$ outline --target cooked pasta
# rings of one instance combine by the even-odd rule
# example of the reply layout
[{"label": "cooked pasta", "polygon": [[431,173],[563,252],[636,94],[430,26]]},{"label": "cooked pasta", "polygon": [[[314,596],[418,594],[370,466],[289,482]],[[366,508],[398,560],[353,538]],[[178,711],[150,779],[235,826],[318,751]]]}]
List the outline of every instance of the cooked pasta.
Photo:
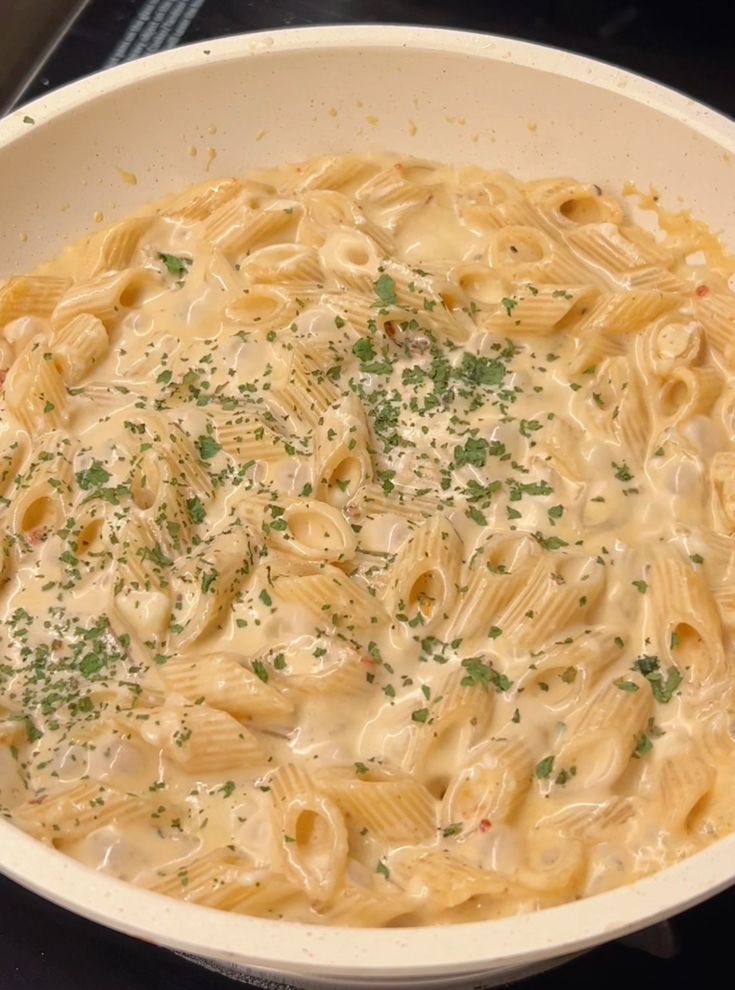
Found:
[{"label": "cooked pasta", "polygon": [[734,819],[735,393],[727,384],[734,351],[735,301],[721,257],[636,225],[628,207],[596,186],[565,178],[527,182],[476,167],[458,168],[376,154],[324,156],[297,165],[204,182],[96,233],[29,275],[13,275],[0,288],[0,814],[62,853],[159,894],[222,910],[324,925],[422,925],[491,918],[545,907],[643,877],[729,832]]}]

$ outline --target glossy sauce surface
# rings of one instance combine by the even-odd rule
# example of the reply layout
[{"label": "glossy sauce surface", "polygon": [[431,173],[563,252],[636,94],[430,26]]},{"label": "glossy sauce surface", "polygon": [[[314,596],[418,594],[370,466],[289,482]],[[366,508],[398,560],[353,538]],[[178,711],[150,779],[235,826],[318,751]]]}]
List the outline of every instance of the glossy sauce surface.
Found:
[{"label": "glossy sauce surface", "polygon": [[733,828],[732,645],[735,502],[735,419],[728,336],[735,317],[726,256],[696,224],[667,222],[655,236],[629,223],[618,200],[569,178],[522,184],[503,173],[370,156],[342,156],[209,184],[148,208],[0,290],[5,397],[0,434],[4,585],[0,594],[0,805],[11,820],[95,869],[202,904],[301,921],[362,925],[446,923],[535,909],[630,882],[690,854]]}]

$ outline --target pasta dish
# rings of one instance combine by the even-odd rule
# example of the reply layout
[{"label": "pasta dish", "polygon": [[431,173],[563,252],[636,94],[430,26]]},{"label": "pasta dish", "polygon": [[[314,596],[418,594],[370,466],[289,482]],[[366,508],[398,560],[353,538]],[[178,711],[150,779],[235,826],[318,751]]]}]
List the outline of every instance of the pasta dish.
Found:
[{"label": "pasta dish", "polygon": [[619,199],[569,178],[521,182],[505,173],[375,154],[320,157],[295,166],[206,182],[94,233],[30,275],[9,277],[0,287],[0,811],[12,824],[91,867],[163,894],[223,910],[317,924],[371,926],[451,923],[532,911],[631,882],[686,857],[735,828],[735,750],[731,630],[735,621],[735,358],[729,260],[703,226],[685,216],[637,224]]}]

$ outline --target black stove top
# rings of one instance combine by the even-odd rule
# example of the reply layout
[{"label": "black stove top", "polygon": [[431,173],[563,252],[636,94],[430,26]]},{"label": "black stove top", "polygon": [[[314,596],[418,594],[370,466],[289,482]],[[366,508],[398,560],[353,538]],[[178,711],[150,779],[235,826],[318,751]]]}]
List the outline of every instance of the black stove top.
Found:
[{"label": "black stove top", "polygon": [[[485,0],[401,0],[208,0],[86,0],[78,0],[79,14],[35,75],[29,63],[23,101],[93,71],[178,44],[246,31],[329,23],[372,22],[408,23],[481,30],[562,47],[613,62],[678,88],[728,114],[735,115],[735,67],[729,23],[731,0],[704,0],[679,12],[668,0],[649,0],[645,4],[611,0],[529,0],[515,4]],[[77,918],[0,878],[0,990],[234,990],[235,983],[165,950],[127,938]],[[588,953],[552,972],[524,981],[524,990],[616,985],[689,987],[707,975],[730,971],[731,949],[726,933],[735,914],[735,887],[664,925]],[[15,0],[20,15],[38,7],[36,0]]]}]

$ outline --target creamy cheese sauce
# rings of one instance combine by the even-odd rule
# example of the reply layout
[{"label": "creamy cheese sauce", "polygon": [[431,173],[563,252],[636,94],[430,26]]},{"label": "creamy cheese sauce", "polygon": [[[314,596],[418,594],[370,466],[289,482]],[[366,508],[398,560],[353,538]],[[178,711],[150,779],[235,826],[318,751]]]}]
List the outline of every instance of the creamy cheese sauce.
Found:
[{"label": "creamy cheese sauce", "polygon": [[395,925],[455,922],[533,910],[633,881],[692,853],[735,828],[732,647],[735,498],[735,393],[729,385],[735,312],[728,258],[707,230],[689,220],[648,233],[631,222],[617,199],[568,178],[520,184],[504,173],[353,154],[206,183],[95,234],[27,277],[10,278],[0,290],[2,578],[0,604],[0,808],[9,820],[91,867],[173,896],[228,910],[327,924]]}]

